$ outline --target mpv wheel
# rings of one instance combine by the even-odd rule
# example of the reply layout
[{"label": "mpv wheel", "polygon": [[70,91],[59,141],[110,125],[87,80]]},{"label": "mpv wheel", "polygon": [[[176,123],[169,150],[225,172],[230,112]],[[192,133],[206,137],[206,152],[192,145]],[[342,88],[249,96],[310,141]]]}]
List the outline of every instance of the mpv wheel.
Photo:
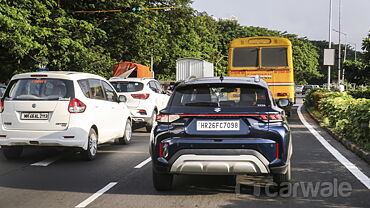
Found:
[{"label": "mpv wheel", "polygon": [[21,155],[23,151],[23,146],[2,146],[3,156],[4,154],[5,158],[9,160],[14,159],[18,159]]},{"label": "mpv wheel", "polygon": [[291,168],[290,161],[288,165],[287,172],[284,174],[274,174],[273,176],[273,180],[279,187],[282,183],[286,182],[289,182],[291,179]]},{"label": "mpv wheel", "polygon": [[88,137],[88,146],[86,151],[85,149],[82,153],[85,159],[90,161],[94,159],[96,156],[97,150],[98,136],[95,130],[91,128]]},{"label": "mpv wheel", "polygon": [[126,123],[124,136],[118,140],[119,142],[119,144],[129,144],[131,140],[132,134],[132,124],[130,120],[128,119]]},{"label": "mpv wheel", "polygon": [[170,190],[172,187],[173,175],[171,174],[164,174],[158,173],[153,170],[152,172],[153,174],[153,182],[154,188],[158,191],[163,191]]},{"label": "mpv wheel", "polygon": [[146,127],[146,131],[149,132],[151,132],[152,128],[153,128],[156,121],[156,117],[157,115],[156,111],[153,111],[153,112],[150,123],[147,123]]}]

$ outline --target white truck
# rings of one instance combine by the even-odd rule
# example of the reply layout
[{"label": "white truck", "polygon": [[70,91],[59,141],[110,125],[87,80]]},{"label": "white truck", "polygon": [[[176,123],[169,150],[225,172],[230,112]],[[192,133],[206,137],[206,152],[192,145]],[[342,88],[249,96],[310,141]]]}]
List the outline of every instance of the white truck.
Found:
[{"label": "white truck", "polygon": [[214,77],[214,68],[213,63],[208,62],[204,60],[195,58],[181,58],[176,61],[176,81],[183,80],[184,80],[192,76],[195,76],[196,78],[207,77]]}]

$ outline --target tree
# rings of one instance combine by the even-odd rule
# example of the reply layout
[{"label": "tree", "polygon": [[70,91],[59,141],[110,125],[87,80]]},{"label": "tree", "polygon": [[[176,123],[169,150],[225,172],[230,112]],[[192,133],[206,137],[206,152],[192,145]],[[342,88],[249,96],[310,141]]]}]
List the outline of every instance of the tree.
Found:
[{"label": "tree", "polygon": [[104,31],[97,28],[92,24],[86,21],[74,19],[62,9],[57,8],[56,1],[44,0],[32,1],[34,0],[13,0],[11,1],[1,0],[0,7],[0,59],[5,60],[9,60],[6,64],[0,66],[1,73],[7,75],[0,78],[2,82],[6,81],[15,73],[30,71],[35,71],[40,63],[47,64],[48,70],[65,70],[91,72],[105,76],[108,74],[107,67],[110,67],[113,62],[109,55],[103,47],[96,44],[99,39],[103,39],[107,36]]},{"label": "tree", "polygon": [[370,30],[368,36],[363,41],[362,48],[364,51],[363,58],[359,59],[357,60],[359,61],[347,61],[344,63],[345,73],[345,78],[348,82],[353,83],[355,83],[359,85],[369,85],[370,81]]}]

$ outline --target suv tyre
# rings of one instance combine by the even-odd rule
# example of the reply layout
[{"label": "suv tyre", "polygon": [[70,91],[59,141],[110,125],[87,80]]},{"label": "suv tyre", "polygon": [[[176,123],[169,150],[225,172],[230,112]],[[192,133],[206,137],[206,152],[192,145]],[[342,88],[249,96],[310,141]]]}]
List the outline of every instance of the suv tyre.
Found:
[{"label": "suv tyre", "polygon": [[153,184],[156,190],[159,191],[163,191],[170,190],[172,187],[173,175],[171,174],[166,174],[158,173],[153,170],[152,172],[153,178]]}]

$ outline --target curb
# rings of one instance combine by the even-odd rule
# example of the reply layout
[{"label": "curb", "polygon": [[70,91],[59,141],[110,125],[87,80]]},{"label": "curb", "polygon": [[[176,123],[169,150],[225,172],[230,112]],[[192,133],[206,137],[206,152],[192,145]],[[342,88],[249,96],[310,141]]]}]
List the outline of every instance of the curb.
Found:
[{"label": "curb", "polygon": [[324,126],[321,125],[322,121],[314,116],[309,110],[309,109],[305,107],[306,110],[312,119],[321,127],[327,132],[336,140],[340,142],[342,144],[348,149],[357,155],[366,162],[370,165],[370,152],[365,150],[361,148],[356,144],[345,138],[346,137],[341,136],[335,132],[334,131],[334,130],[328,127]]}]

